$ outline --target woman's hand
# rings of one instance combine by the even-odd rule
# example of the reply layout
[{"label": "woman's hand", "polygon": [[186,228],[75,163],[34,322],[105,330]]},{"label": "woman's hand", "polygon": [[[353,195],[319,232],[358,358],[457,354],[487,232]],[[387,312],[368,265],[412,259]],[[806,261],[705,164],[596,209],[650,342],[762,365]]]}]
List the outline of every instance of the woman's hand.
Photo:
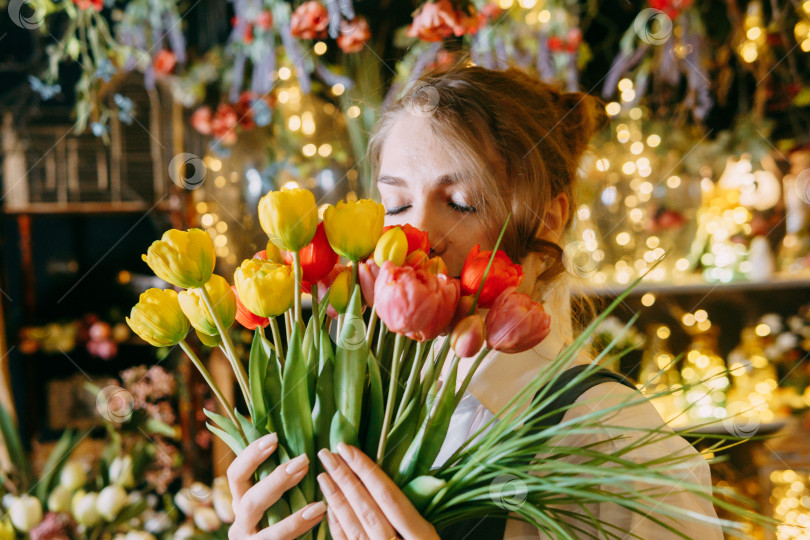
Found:
[{"label": "woman's hand", "polygon": [[322,448],[318,455],[326,471],[317,477],[328,504],[328,521],[333,540],[354,540],[358,539],[389,540],[398,538],[426,540],[439,539],[434,527],[422,517],[406,496],[396,485],[372,460],[356,447],[339,443],[337,447],[339,455]]},{"label": "woman's hand", "polygon": [[284,493],[303,479],[309,467],[309,458],[304,454],[278,466],[266,477],[253,485],[253,473],[277,448],[278,441],[276,433],[272,433],[256,440],[237,456],[227,470],[227,476],[232,497],[235,520],[229,530],[229,540],[292,540],[305,533],[322,520],[326,509],[323,501],[310,504],[275,524],[258,532],[258,525],[265,511],[282,497]]}]

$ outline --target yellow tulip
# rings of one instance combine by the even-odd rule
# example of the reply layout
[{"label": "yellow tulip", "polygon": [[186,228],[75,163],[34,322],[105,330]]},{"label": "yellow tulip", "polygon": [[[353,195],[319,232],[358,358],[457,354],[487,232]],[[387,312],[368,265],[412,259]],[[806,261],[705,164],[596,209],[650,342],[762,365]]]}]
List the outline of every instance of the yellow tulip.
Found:
[{"label": "yellow tulip", "polygon": [[295,188],[269,192],[259,201],[258,212],[261,226],[270,239],[277,247],[290,251],[298,251],[310,243],[316,232],[318,221],[318,212],[313,193],[307,189]]},{"label": "yellow tulip", "polygon": [[370,255],[375,249],[376,245],[382,234],[385,210],[383,205],[372,200],[363,199],[356,201],[339,201],[336,206],[329,205],[324,212],[324,226],[329,243],[337,253],[353,261],[358,261]]},{"label": "yellow tulip", "polygon": [[213,335],[209,335],[199,331],[195,329],[195,333],[200,341],[204,346],[212,348],[220,345],[222,342],[221,336],[219,334]]},{"label": "yellow tulip", "polygon": [[202,287],[209,280],[213,272],[216,261],[214,247],[211,236],[206,232],[196,228],[192,228],[187,231],[172,229],[165,232],[160,240],[154,241],[142,258],[160,279],[179,287],[186,288]]},{"label": "yellow tulip", "polygon": [[10,520],[11,519],[7,517],[0,521],[0,540],[15,540],[16,537],[14,528]]},{"label": "yellow tulip", "polygon": [[189,330],[189,322],[181,309],[176,291],[169,289],[150,288],[139,296],[139,301],[131,310],[130,317],[126,317],[126,322],[133,331],[143,339],[154,346],[159,347],[173,346],[185,337]]},{"label": "yellow tulip", "polygon": [[380,268],[387,259],[397,266],[404,264],[407,255],[408,247],[408,242],[407,237],[404,232],[400,227],[394,226],[384,232],[378,241],[374,253],[374,261]]},{"label": "yellow tulip", "polygon": [[[200,288],[180,292],[178,296],[180,307],[195,329],[210,336],[219,335],[215,322],[202,297]],[[210,297],[218,318],[225,328],[229,328],[235,320],[237,306],[236,297],[228,282],[221,276],[213,274],[208,282],[204,286]]]},{"label": "yellow tulip", "polygon": [[268,261],[278,263],[280,264],[284,262],[283,257],[281,253],[279,248],[270,240],[268,240],[266,250],[266,257]]},{"label": "yellow tulip", "polygon": [[294,303],[295,283],[292,267],[259,259],[246,259],[235,272],[234,278],[238,296],[240,300],[249,311],[261,317],[274,317],[283,313],[292,307]]},{"label": "yellow tulip", "polygon": [[344,313],[349,301],[349,286],[351,275],[351,267],[348,266],[336,276],[331,285],[329,291],[329,304],[339,313]]}]

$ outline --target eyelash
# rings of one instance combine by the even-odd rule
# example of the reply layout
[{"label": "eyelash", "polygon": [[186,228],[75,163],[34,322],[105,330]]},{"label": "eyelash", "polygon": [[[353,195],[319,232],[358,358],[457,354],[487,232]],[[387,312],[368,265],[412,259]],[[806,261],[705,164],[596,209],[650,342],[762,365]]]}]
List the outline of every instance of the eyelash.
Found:
[{"label": "eyelash", "polygon": [[[451,201],[448,205],[455,210],[466,214],[473,213],[477,212],[475,208],[471,206],[460,205]],[[405,205],[391,210],[386,210],[386,215],[396,215],[401,213],[411,206],[409,205]]]}]

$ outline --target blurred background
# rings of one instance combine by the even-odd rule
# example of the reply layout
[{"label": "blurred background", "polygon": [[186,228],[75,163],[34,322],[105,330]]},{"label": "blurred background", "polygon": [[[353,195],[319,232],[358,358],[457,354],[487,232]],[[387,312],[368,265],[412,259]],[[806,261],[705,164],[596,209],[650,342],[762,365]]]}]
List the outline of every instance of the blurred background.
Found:
[{"label": "blurred background", "polygon": [[[733,486],[782,524],[776,531],[751,530],[751,538],[810,539],[810,240],[810,0],[595,0],[403,1],[333,0],[298,2],[275,0],[0,0],[0,178],[0,401],[6,414],[0,420],[6,441],[14,431],[32,471],[45,471],[70,449],[69,479],[40,478],[47,515],[37,527],[69,530],[49,502],[52,487],[71,484],[70,474],[89,474],[99,489],[109,484],[126,485],[132,516],[144,533],[161,538],[226,537],[227,505],[217,504],[217,479],[230,461],[230,452],[213,441],[200,410],[214,407],[204,382],[177,350],[152,348],[131,334],[123,319],[142,291],[160,284],[139,256],[168,228],[200,227],[212,234],[218,255],[218,273],[226,276],[267,242],[255,215],[259,197],[270,190],[295,185],[313,190],[320,205],[375,195],[365,152],[367,137],[381,110],[425,70],[469,56],[471,62],[496,70],[518,65],[544,80],[602,97],[611,120],[581,163],[581,201],[565,251],[568,271],[581,278],[576,294],[605,304],[667,254],[605,323],[591,346],[597,351],[616,337],[629,349],[619,368],[648,393],[712,377],[712,384],[654,401],[673,426],[755,438],[725,452],[712,467],[715,484]],[[13,469],[15,446],[0,448],[0,493],[15,493],[26,472]],[[195,341],[194,346],[221,380],[230,373],[225,357]],[[92,534],[104,539],[121,532],[109,523]],[[248,347],[252,334],[234,329],[234,341]],[[130,460],[134,478],[121,481],[122,461]],[[627,333],[623,323],[639,311],[640,317]]]}]

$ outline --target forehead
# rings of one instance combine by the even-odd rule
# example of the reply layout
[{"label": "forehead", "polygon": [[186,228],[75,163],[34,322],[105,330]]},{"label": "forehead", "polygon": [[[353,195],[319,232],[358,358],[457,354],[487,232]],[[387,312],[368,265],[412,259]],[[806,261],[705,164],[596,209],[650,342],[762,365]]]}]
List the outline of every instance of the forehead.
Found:
[{"label": "forehead", "polygon": [[415,116],[405,116],[398,119],[393,123],[386,136],[381,150],[380,161],[380,175],[403,177],[416,179],[425,177],[436,178],[453,171],[454,165],[451,160],[447,159],[447,150],[438,137],[432,132],[429,119]]}]

